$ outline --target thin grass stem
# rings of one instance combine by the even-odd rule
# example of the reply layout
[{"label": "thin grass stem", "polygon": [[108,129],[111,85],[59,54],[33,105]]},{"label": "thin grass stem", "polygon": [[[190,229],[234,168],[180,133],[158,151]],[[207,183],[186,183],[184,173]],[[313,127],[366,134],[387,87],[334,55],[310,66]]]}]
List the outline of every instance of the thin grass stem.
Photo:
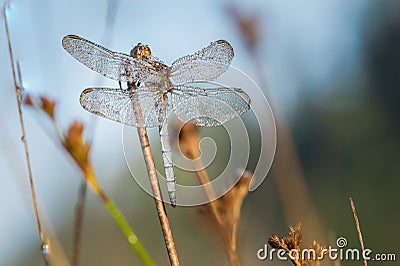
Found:
[{"label": "thin grass stem", "polygon": [[[360,223],[359,222],[358,217],[354,203],[351,197],[349,198],[351,206],[351,207],[353,214],[356,226],[356,229],[358,234],[359,240],[363,254],[364,254],[365,247],[364,246],[362,235],[360,227]],[[363,261],[364,266],[367,266],[368,264],[366,258],[364,258]]]},{"label": "thin grass stem", "polygon": [[128,241],[131,246],[134,250],[143,264],[147,266],[151,266],[155,265],[148,254],[144,247],[139,240],[137,236],[133,231],[129,225],[124,217],[110,199],[106,196],[102,190],[98,193],[103,202],[106,208]]},{"label": "thin grass stem", "polygon": [[9,1],[5,1],[3,8],[4,21],[7,39],[10,59],[13,77],[14,86],[16,95],[18,108],[19,118],[21,129],[22,139],[24,147],[27,166],[28,171],[29,181],[31,191],[31,195],[34,211],[37,225],[39,237],[41,241],[42,252],[45,264],[49,266],[48,255],[49,251],[48,248],[50,244],[44,235],[39,214],[37,201],[33,177],[28,146],[26,135],[22,109],[21,104],[21,98],[20,89],[17,83],[17,75],[15,66],[10,34],[9,29],[7,18],[7,8],[9,4]]},{"label": "thin grass stem", "polygon": [[81,239],[81,235],[83,223],[83,218],[85,202],[87,187],[86,183],[82,181],[78,192],[78,196],[75,209],[75,213],[74,234],[73,245],[72,264],[73,266],[77,266],[78,264],[80,245]]},{"label": "thin grass stem", "polygon": [[148,254],[144,247],[139,240],[137,236],[129,225],[125,218],[114,204],[105,193],[98,182],[93,168],[89,159],[89,154],[90,146],[84,142],[81,135],[82,134],[83,124],[75,123],[70,129],[67,135],[61,139],[63,146],[75,161],[78,165],[82,172],[86,183],[100,199],[115,222],[125,237],[132,248],[136,253],[143,264],[147,266],[151,266],[155,265]]}]

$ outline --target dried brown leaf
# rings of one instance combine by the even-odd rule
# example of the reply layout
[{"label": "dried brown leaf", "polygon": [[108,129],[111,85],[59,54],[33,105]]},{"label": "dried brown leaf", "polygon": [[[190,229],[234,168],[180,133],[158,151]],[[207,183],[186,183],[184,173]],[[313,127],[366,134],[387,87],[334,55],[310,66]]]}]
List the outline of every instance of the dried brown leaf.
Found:
[{"label": "dried brown leaf", "polygon": [[54,110],[55,108],[55,102],[51,100],[45,96],[41,96],[40,99],[41,102],[40,107],[53,121],[55,118]]},{"label": "dried brown leaf", "polygon": [[25,94],[27,95],[24,95],[23,102],[25,105],[32,107],[34,107],[34,103],[30,95],[29,94]]},{"label": "dried brown leaf", "polygon": [[228,12],[233,19],[237,26],[247,46],[250,51],[254,51],[259,41],[259,20],[257,16],[253,15],[249,15],[247,16],[240,12],[237,8],[231,7],[229,9],[228,7]]},{"label": "dried brown leaf", "polygon": [[80,167],[83,171],[87,166],[89,162],[90,145],[85,142],[82,136],[84,126],[81,122],[75,121],[70,125],[67,131],[63,145],[71,155]]}]

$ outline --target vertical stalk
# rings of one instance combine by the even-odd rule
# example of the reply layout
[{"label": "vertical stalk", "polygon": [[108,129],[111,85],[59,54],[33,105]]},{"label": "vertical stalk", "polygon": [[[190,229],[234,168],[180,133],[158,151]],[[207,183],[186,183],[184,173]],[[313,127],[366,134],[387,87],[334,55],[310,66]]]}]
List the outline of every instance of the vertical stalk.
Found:
[{"label": "vertical stalk", "polygon": [[87,187],[86,183],[82,180],[78,193],[78,197],[75,208],[75,217],[74,232],[73,247],[72,264],[73,266],[77,266],[78,264],[79,253],[81,240],[81,234],[82,230],[83,218],[84,209]]},{"label": "vertical stalk", "polygon": [[49,266],[48,258],[49,248],[49,244],[45,238],[43,232],[39,215],[38,206],[32,172],[29,153],[24,124],[23,115],[21,105],[21,96],[19,87],[17,83],[16,68],[15,70],[14,60],[9,29],[7,19],[7,14],[6,10],[9,3],[10,2],[6,1],[3,7],[3,12],[5,28],[7,37],[9,52],[14,84],[17,101],[19,115],[19,119],[21,128],[22,139],[24,147],[28,173],[31,192],[31,196],[35,215],[37,224],[39,237],[41,241],[42,252],[45,264]]},{"label": "vertical stalk", "polygon": [[166,246],[171,265],[177,266],[179,263],[178,256],[176,251],[173,237],[168,218],[165,209],[164,202],[162,201],[162,197],[153,158],[148,138],[147,132],[145,128],[138,127],[137,129],[146,166],[149,177],[154,199],[165,242]]},{"label": "vertical stalk", "polygon": [[[365,250],[364,244],[361,231],[360,225],[358,217],[356,210],[355,205],[351,197],[349,198],[351,206],[351,207],[353,214],[355,222],[356,228],[358,234],[359,240],[363,254],[364,254]],[[364,266],[368,266],[368,264],[366,258],[364,258],[363,261]]]},{"label": "vertical stalk", "polygon": [[[178,257],[173,238],[172,233],[162,197],[160,186],[158,181],[157,172],[154,163],[154,161],[148,137],[146,127],[137,127],[138,134],[146,167],[148,174],[158,215],[163,234],[164,240],[166,245],[167,251],[171,265],[175,266],[179,265]],[[143,118],[139,97],[133,93],[131,98],[136,120],[138,124],[144,125],[144,116]],[[136,83],[132,82],[128,82],[128,91],[133,92],[137,89]],[[137,50],[132,56],[140,59],[142,55],[140,50]],[[166,104],[164,103],[157,103],[160,104]]]},{"label": "vertical stalk", "polygon": [[215,195],[213,188],[210,184],[210,180],[204,166],[200,160],[197,159],[200,157],[199,143],[199,139],[196,126],[191,124],[186,124],[182,129],[181,135],[182,143],[185,143],[186,149],[186,153],[185,151],[187,157],[193,160],[194,167],[199,170],[195,171],[196,176],[200,184],[203,185],[206,195],[209,201],[208,203],[210,207],[210,209],[219,225],[222,225],[222,220],[216,206]]}]

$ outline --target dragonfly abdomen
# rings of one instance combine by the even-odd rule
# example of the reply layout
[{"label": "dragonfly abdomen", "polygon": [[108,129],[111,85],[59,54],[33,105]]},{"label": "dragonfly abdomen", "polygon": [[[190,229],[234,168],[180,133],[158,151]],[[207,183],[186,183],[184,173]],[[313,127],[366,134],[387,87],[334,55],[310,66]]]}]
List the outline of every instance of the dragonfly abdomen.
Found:
[{"label": "dragonfly abdomen", "polygon": [[174,208],[176,205],[176,186],[174,170],[173,165],[171,149],[169,141],[169,135],[168,130],[167,123],[164,123],[164,126],[160,127],[159,130],[160,137],[161,141],[161,146],[163,162],[165,171],[167,187],[168,192],[171,203],[171,204]]}]

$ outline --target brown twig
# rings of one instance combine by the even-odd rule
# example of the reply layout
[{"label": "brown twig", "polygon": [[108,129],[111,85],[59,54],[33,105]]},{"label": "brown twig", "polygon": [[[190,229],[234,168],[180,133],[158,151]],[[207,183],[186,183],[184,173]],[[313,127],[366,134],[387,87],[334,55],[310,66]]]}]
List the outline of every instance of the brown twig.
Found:
[{"label": "brown twig", "polygon": [[[166,212],[164,203],[162,197],[160,186],[158,181],[157,172],[154,163],[154,161],[148,137],[146,127],[137,127],[138,134],[141,145],[142,151],[152,190],[159,219],[163,234],[164,240],[166,245],[167,251],[171,265],[175,266],[179,265],[179,261],[173,238],[172,232]],[[139,99],[136,96],[132,97],[132,102],[134,110],[136,120],[142,123],[144,121],[141,108],[140,107]],[[137,87],[135,83],[131,82],[128,82],[128,90],[134,91]],[[132,56],[140,59],[143,55],[139,49]]]},{"label": "brown twig", "polygon": [[17,83],[17,76],[15,67],[14,62],[14,58],[11,43],[11,39],[8,24],[7,18],[7,14],[6,9],[10,2],[6,1],[3,7],[3,11],[4,21],[7,39],[9,51],[11,65],[15,90],[17,101],[18,108],[19,118],[21,129],[22,139],[24,147],[27,166],[30,186],[31,190],[31,196],[35,214],[39,237],[41,241],[42,252],[45,264],[47,265],[49,264],[48,259],[49,245],[48,241],[45,237],[43,232],[39,215],[38,206],[32,172],[29,153],[26,135],[21,104],[21,98],[20,89]]},{"label": "brown twig", "polygon": [[231,266],[239,266],[241,265],[237,251],[237,246],[236,242],[237,234],[237,229],[240,217],[240,211],[243,200],[247,194],[251,178],[251,174],[246,171],[232,189],[227,193],[221,197],[215,200],[215,195],[209,180],[208,174],[199,158],[200,157],[199,142],[199,137],[197,133],[197,127],[193,124],[188,123],[184,125],[179,133],[179,147],[186,157],[192,160],[193,163],[196,170],[196,176],[199,182],[204,188],[209,201],[208,203],[202,206],[202,212],[208,220],[209,220],[224,242],[224,246],[228,256]]},{"label": "brown twig", "polygon": [[[362,236],[359,222],[354,203],[351,197],[349,198],[351,206],[351,207],[353,214],[356,226],[356,228],[358,235],[363,254],[365,249]],[[364,262],[364,266],[367,266],[368,264],[366,259],[364,257],[363,264]]]},{"label": "brown twig", "polygon": [[72,264],[73,266],[77,266],[78,264],[79,252],[81,237],[82,227],[83,221],[83,217],[85,202],[87,187],[87,186],[86,182],[82,181],[78,192],[78,197],[76,202],[75,211],[74,237],[73,242]]},{"label": "brown twig", "polygon": [[220,224],[222,223],[220,215],[217,209],[216,202],[214,201],[215,197],[214,192],[210,184],[210,180],[208,174],[205,170],[201,160],[195,160],[200,157],[199,142],[199,138],[197,133],[197,129],[195,125],[190,123],[186,123],[182,128],[180,133],[179,131],[179,138],[180,142],[179,144],[181,148],[187,157],[193,161],[194,166],[196,170],[195,173],[197,178],[199,182],[204,188],[208,199],[209,205],[211,211],[215,217],[216,221]]},{"label": "brown twig", "polygon": [[154,199],[165,242],[171,265],[177,266],[179,263],[178,256],[176,251],[173,237],[169,222],[162,197],[160,188],[157,176],[157,172],[155,168],[153,156],[151,151],[147,133],[146,128],[137,127],[139,137],[147,170],[149,177]]},{"label": "brown twig", "polygon": [[[242,204],[245,197],[248,193],[248,188],[252,177],[250,172],[245,172],[240,179],[231,190],[221,197],[203,206],[203,213],[212,223],[217,232],[224,242],[225,249],[227,253],[231,266],[239,266],[241,265],[237,251],[237,231],[240,218],[240,213]],[[211,207],[215,206],[216,214]],[[213,202],[213,205],[209,204]]]}]

